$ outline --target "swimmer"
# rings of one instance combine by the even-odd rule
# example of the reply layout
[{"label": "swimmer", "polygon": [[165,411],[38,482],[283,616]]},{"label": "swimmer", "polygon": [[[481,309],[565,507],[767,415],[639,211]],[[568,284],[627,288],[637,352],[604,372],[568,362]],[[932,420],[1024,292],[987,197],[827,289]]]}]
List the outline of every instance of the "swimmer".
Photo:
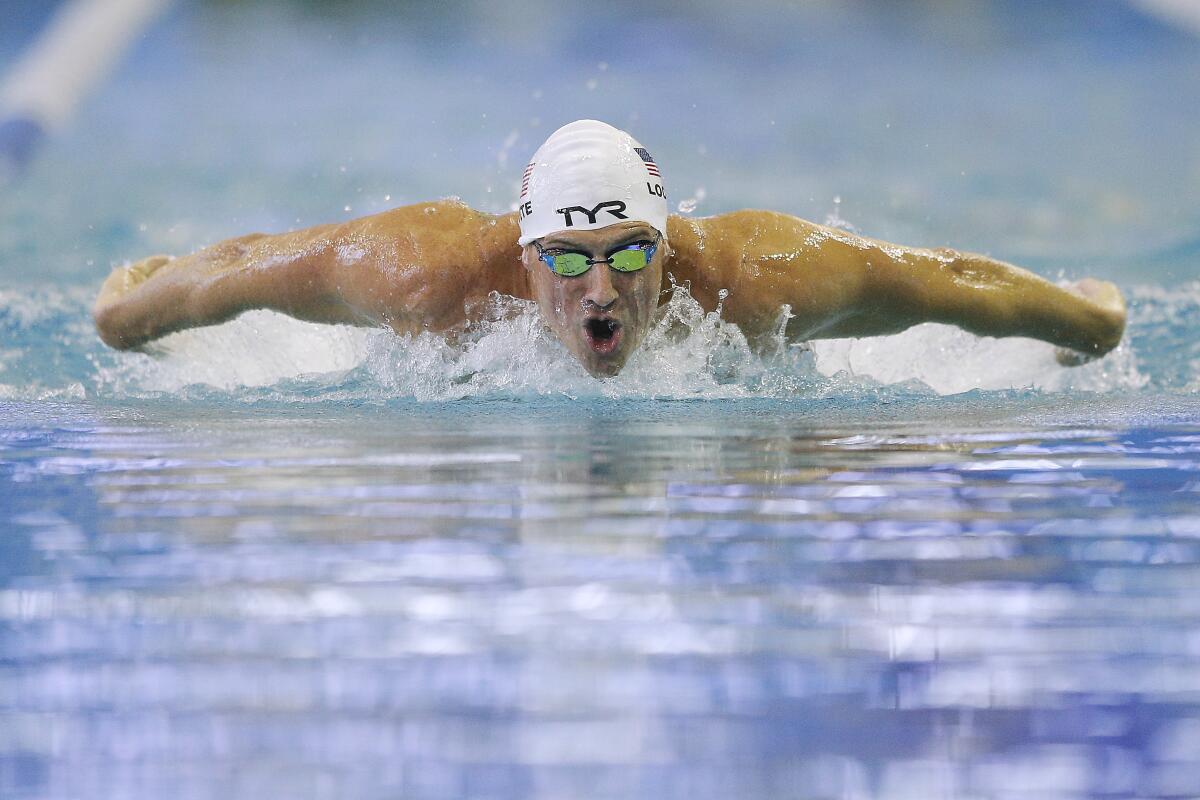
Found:
[{"label": "swimmer", "polygon": [[922,322],[950,323],[980,336],[1025,336],[1056,344],[1061,364],[1076,364],[1105,354],[1119,344],[1127,318],[1123,298],[1114,284],[1087,278],[1063,289],[1023,269],[982,256],[953,250],[901,247],[770,211],[743,210],[705,218],[669,217],[664,180],[651,154],[627,133],[597,121],[581,120],[558,129],[539,148],[524,171],[517,212],[492,216],[449,200],[407,206],[360,219],[274,235],[254,234],[231,239],[179,258],[155,256],[113,271],[102,287],[93,312],[100,338],[115,349],[133,349],[171,332],[223,322],[251,309],[270,309],[312,322],[389,327],[398,334],[459,331],[482,316],[491,292],[535,301],[547,325],[590,374],[599,378],[617,374],[646,335],[671,281],[690,286],[691,295],[708,311],[721,302],[723,319],[738,325],[752,343],[768,347],[786,308],[785,338],[790,341],[894,334]]}]

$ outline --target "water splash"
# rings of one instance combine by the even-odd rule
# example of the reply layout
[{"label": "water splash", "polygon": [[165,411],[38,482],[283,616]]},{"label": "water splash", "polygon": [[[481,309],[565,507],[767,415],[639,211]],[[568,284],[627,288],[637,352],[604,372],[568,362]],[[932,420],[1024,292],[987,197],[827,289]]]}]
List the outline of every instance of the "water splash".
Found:
[{"label": "water splash", "polygon": [[856,235],[859,233],[858,229],[841,215],[841,209],[842,199],[840,195],[833,198],[833,209],[825,216],[824,225],[827,227],[843,230]]},{"label": "water splash", "polygon": [[483,320],[455,338],[426,334],[404,338],[382,330],[309,324],[267,311],[251,312],[228,324],[166,336],[145,353],[117,353],[102,346],[90,324],[90,290],[42,288],[29,292],[0,291],[0,398],[208,396],[251,401],[260,399],[380,402],[403,397],[422,401],[535,397],[678,399],[807,398],[888,393],[903,396],[958,393],[972,390],[1123,391],[1145,388],[1186,389],[1200,387],[1200,282],[1177,288],[1141,287],[1130,290],[1130,327],[1124,344],[1106,358],[1073,370],[1057,365],[1050,345],[1025,339],[985,339],[943,325],[921,325],[895,336],[788,344],[779,336],[767,352],[754,352],[738,327],[703,309],[683,286],[672,289],[645,341],[619,376],[602,381],[590,377],[543,325],[534,303],[494,295]]}]

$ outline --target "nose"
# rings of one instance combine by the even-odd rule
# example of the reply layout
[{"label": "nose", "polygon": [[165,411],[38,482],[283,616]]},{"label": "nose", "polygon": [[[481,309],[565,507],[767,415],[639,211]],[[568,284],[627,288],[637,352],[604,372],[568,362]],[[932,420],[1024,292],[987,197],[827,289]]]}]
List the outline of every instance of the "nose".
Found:
[{"label": "nose", "polygon": [[584,277],[588,282],[586,291],[583,297],[584,306],[591,305],[603,310],[607,309],[612,306],[618,298],[618,293],[613,285],[609,268],[607,264],[596,264]]}]

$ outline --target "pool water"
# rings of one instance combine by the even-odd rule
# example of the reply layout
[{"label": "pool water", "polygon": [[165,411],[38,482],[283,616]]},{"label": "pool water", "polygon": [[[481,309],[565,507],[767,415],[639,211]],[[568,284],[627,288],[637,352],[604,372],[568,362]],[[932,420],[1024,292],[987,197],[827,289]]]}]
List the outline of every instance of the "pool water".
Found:
[{"label": "pool water", "polygon": [[[1124,4],[872,4],[604,6],[259,2],[178,4],[19,183],[0,194],[0,797],[669,798],[1185,797],[1200,794],[1200,156],[1200,39]],[[630,127],[662,164],[674,205],[698,214],[764,206],[907,243],[985,251],[1061,280],[1091,274],[1116,281],[1130,298],[1129,336],[1111,356],[1075,370],[1058,367],[1047,344],[984,339],[932,324],[893,337],[749,351],[740,332],[675,288],[650,339],[616,380],[591,380],[544,329],[531,306],[502,297],[461,343],[297,322],[266,312],[166,338],[149,353],[112,353],[95,339],[87,309],[110,266],[153,252],[183,252],[230,235],[342,219],[452,192],[490,212],[510,209],[524,158],[557,125],[584,115]],[[0,70],[15,57],[19,35],[0,35]]]},{"label": "pool water", "polygon": [[6,534],[0,545],[0,709],[4,796],[711,797],[1180,796],[1200,780],[1196,582],[1200,577],[1200,402],[1187,395],[1145,406],[1132,396],[1094,396],[1065,413],[1054,397],[1021,394],[914,401],[571,401],[355,405],[275,403],[230,408],[177,400],[149,404],[7,403],[3,430]]}]

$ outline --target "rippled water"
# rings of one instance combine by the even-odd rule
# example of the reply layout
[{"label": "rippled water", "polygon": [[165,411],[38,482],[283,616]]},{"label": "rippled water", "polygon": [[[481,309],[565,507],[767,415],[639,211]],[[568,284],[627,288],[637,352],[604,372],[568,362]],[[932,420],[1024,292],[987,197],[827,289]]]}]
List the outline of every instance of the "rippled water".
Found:
[{"label": "rippled water", "polygon": [[[404,796],[409,797],[1150,796],[1186,794],[1200,783],[1200,623],[1200,428],[1195,397],[1179,394],[1145,409],[1132,397],[1091,396],[1065,414],[1060,400],[1020,392],[979,407],[969,399],[878,402],[593,402],[394,403],[385,408],[74,404],[9,402],[0,407],[0,509],[0,789],[6,797]],[[1087,406],[1096,423],[1082,428],[1075,415]]]},{"label": "rippled water", "polygon": [[[1188,797],[1200,794],[1200,149],[1200,39],[1119,3],[778,3],[402,4],[180,3],[19,184],[0,191],[0,798],[38,798],[977,798]],[[156,251],[180,253],[231,235],[337,220],[450,193],[491,212],[509,209],[524,157],[557,125],[590,116],[628,127],[656,153],[677,209],[701,214],[764,206],[905,243],[985,251],[1061,280],[1090,274],[1116,281],[1131,301],[1127,339],[1111,356],[1075,370],[1057,366],[1050,346],[1022,339],[988,340],[930,324],[893,337],[749,351],[740,332],[675,289],[647,343],[615,381],[591,380],[546,331],[531,306],[497,297],[488,319],[457,342],[300,323],[266,312],[166,338],[147,353],[113,353],[96,340],[87,309],[110,266]],[[0,26],[0,70],[14,58],[21,25]],[[13,17],[31,27],[46,14],[35,2]]]}]

